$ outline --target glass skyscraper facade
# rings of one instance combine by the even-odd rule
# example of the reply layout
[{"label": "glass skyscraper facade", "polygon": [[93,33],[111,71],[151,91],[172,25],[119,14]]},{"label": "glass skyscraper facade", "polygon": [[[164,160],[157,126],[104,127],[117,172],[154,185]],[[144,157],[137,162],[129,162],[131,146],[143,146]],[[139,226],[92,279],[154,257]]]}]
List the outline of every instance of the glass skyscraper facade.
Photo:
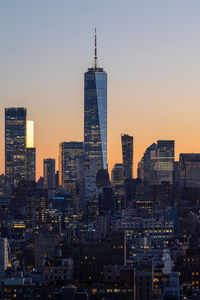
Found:
[{"label": "glass skyscraper facade", "polygon": [[97,67],[96,42],[96,36],[95,39],[95,64],[93,68],[89,68],[87,72],[84,75],[84,151],[85,157],[91,159],[95,159],[96,165],[96,172],[100,169],[107,169],[107,73],[101,68]]},{"label": "glass skyscraper facade", "polygon": [[18,182],[25,179],[26,173],[26,108],[6,108],[5,111],[5,173],[7,181],[13,186],[16,186]]}]

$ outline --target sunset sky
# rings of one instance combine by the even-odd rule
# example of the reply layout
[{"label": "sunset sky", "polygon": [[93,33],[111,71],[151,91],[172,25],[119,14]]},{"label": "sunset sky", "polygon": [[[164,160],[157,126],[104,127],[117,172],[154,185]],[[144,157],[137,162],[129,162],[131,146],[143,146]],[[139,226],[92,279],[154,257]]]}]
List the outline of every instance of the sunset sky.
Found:
[{"label": "sunset sky", "polygon": [[121,133],[126,133],[134,136],[134,167],[136,176],[137,163],[148,146],[159,139],[175,139],[176,159],[181,152],[200,152],[200,0],[186,0],[52,0],[0,0],[0,7],[0,154],[0,172],[4,172],[4,108],[12,106],[27,107],[28,119],[35,121],[35,145],[37,149],[37,176],[42,175],[42,158],[58,158],[58,144],[63,141],[83,141],[83,74],[92,65],[93,59],[94,29],[97,26],[98,44],[98,54],[99,66],[103,67],[108,74],[108,161],[110,170],[116,162],[121,162]]}]

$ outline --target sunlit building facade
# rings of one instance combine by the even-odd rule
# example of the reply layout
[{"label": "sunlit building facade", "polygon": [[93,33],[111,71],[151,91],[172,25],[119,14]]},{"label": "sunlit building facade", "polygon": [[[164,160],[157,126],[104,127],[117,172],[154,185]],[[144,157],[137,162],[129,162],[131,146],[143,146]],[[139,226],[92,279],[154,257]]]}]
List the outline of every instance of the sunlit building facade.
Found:
[{"label": "sunlit building facade", "polygon": [[34,121],[31,121],[27,120],[26,125],[26,180],[29,181],[35,181],[36,179],[36,149],[34,146]]},{"label": "sunlit building facade", "polygon": [[95,58],[94,67],[89,69],[84,75],[84,153],[87,158],[95,159],[96,163],[96,172],[100,169],[107,169],[107,73],[103,69],[97,66],[96,40],[96,35],[95,38]]},{"label": "sunlit building facade", "polygon": [[158,141],[157,142],[157,148],[158,146],[157,153],[157,164],[156,162],[157,178],[158,182],[160,183],[163,181],[169,181],[172,185],[173,181],[174,161],[174,141],[172,140],[160,140]]},{"label": "sunlit building facade", "polygon": [[65,188],[69,189],[73,189],[76,182],[76,163],[77,159],[83,158],[83,143],[81,142],[61,142],[59,146],[59,185]]},{"label": "sunlit building facade", "polygon": [[10,182],[12,186],[17,186],[18,182],[25,179],[26,173],[26,108],[6,108],[5,111],[5,173],[7,181]]},{"label": "sunlit building facade", "polygon": [[122,148],[122,155],[124,170],[124,175],[126,179],[132,179],[133,175],[133,136],[130,136],[126,134],[122,134],[121,136]]},{"label": "sunlit building facade", "polygon": [[26,147],[29,148],[33,148],[34,146],[34,121],[27,120],[26,125]]},{"label": "sunlit building facade", "polygon": [[145,152],[143,157],[139,164],[140,164],[138,167],[139,171],[139,175],[141,174],[143,178],[140,178],[147,182],[151,185],[157,185],[164,181],[168,181],[171,185],[173,183],[174,161],[174,141],[172,140],[160,140],[156,142],[158,144],[154,143],[150,146],[149,146]]}]

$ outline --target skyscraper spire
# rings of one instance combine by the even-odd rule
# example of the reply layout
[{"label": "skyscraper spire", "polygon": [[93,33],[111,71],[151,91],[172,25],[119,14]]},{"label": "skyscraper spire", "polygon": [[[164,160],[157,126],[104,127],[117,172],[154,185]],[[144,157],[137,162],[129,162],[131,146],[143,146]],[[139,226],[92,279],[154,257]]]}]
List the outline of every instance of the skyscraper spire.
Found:
[{"label": "skyscraper spire", "polygon": [[94,58],[95,70],[97,67],[97,40],[96,27],[95,28],[95,47],[94,54]]}]

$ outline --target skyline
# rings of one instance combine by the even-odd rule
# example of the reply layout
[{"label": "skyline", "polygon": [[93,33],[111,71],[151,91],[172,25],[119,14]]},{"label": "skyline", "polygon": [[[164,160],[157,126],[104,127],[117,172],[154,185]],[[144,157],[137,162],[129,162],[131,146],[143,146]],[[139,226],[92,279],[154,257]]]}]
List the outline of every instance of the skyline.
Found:
[{"label": "skyline", "polygon": [[[5,3],[0,3],[0,23],[5,30],[2,37],[2,48],[0,52],[0,63],[2,67],[0,82],[1,111],[0,116],[0,145],[1,151],[0,172],[4,172],[4,107],[27,107],[27,120],[33,120],[35,125],[35,146],[37,150],[37,179],[42,173],[42,163],[45,158],[55,158],[58,167],[58,148],[60,142],[69,141],[83,141],[83,109],[84,99],[83,76],[88,67],[92,67],[93,55],[93,32],[96,25],[98,33],[99,64],[108,72],[108,159],[109,171],[116,164],[122,161],[120,134],[134,135],[134,176],[136,176],[136,166],[148,146],[160,139],[175,139],[176,160],[179,153],[192,152],[200,152],[200,143],[197,138],[199,126],[198,116],[200,88],[198,80],[200,76],[200,61],[199,57],[200,41],[196,38],[200,24],[197,13],[200,3],[193,6],[185,1],[174,1],[172,10],[170,4],[154,2],[152,6],[145,1],[139,4],[128,1],[125,6],[116,1],[115,14],[110,17],[111,7],[114,1],[102,6],[95,4],[95,8],[90,8],[91,1],[86,1],[84,9],[76,15],[76,20],[70,26],[70,12],[70,7],[73,11],[77,8],[75,4],[66,5],[62,0],[60,8],[52,2],[48,1],[48,14],[45,10],[45,4],[28,4],[23,1],[19,1],[17,6],[14,2],[12,9]],[[83,26],[85,18],[94,10],[104,14],[104,22],[97,16],[97,12],[92,16],[92,20]],[[126,20],[125,15],[131,16],[131,12],[135,18]],[[117,16],[123,17],[121,27],[118,21]],[[62,8],[69,8],[69,11],[62,12]],[[83,4],[78,0],[79,5],[83,8]],[[119,36],[113,35],[116,30]],[[160,29],[155,26],[159,23]]]}]

